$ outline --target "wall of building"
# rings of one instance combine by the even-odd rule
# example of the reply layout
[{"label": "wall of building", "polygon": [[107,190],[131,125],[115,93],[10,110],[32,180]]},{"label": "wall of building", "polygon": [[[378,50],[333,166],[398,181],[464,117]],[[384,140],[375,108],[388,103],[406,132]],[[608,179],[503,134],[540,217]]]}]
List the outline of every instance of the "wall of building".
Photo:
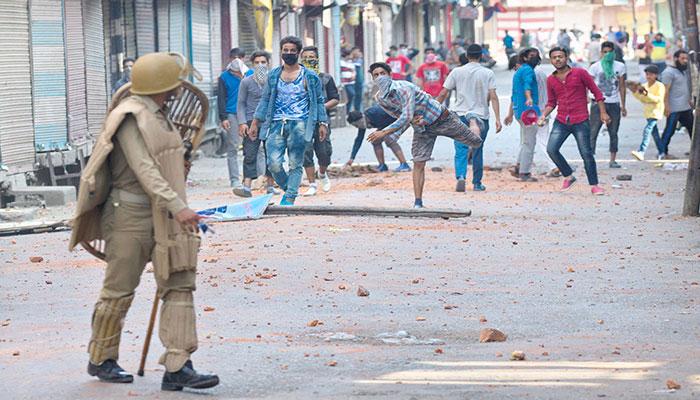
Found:
[{"label": "wall of building", "polygon": [[[205,79],[195,83],[207,93],[213,105],[216,100],[216,80],[227,58],[222,53],[222,26],[239,26],[222,20],[221,3],[235,3],[239,0],[15,0],[0,2],[0,45],[3,49],[3,56],[0,60],[0,86],[5,90],[1,100],[0,115],[4,122],[0,127],[0,170],[5,175],[33,171],[37,165],[46,165],[50,156],[54,164],[89,156],[94,139],[99,135],[114,83],[122,76],[122,61],[127,57],[135,58],[152,51],[174,51],[184,54]],[[214,127],[217,121],[213,112],[207,126]]]}]

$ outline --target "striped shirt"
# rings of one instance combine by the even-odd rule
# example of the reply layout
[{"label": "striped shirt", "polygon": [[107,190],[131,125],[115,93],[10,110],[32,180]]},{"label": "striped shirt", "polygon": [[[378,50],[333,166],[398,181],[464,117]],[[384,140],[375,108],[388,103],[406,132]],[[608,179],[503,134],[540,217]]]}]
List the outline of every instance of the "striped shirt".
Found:
[{"label": "striped shirt", "polygon": [[432,97],[412,83],[401,80],[394,80],[388,94],[383,97],[377,96],[377,102],[387,113],[396,118],[396,121],[384,129],[391,129],[395,128],[398,130],[393,134],[396,138],[404,132],[416,117],[421,117],[423,121],[422,125],[431,125],[440,117],[445,110],[443,106]]}]

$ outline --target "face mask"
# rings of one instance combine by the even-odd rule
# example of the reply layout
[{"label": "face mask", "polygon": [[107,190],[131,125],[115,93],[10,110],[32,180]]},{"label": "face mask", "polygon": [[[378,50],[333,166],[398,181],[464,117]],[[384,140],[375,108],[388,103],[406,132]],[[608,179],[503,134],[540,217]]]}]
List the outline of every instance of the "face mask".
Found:
[{"label": "face mask", "polygon": [[318,59],[306,59],[302,61],[302,65],[303,65],[310,70],[311,70],[317,74],[319,73],[319,64]]},{"label": "face mask", "polygon": [[426,63],[433,63],[437,60],[437,56],[434,54],[427,54],[425,58]]},{"label": "face mask", "polygon": [[282,59],[286,65],[292,66],[293,65],[297,64],[298,60],[298,54],[292,53],[286,53],[282,54]]},{"label": "face mask", "polygon": [[378,94],[381,98],[387,96],[391,88],[392,80],[390,76],[383,75],[378,77],[373,81],[378,89]]},{"label": "face mask", "polygon": [[393,50],[389,52],[390,57],[396,57],[397,55],[397,51]]},{"label": "face mask", "polygon": [[675,64],[676,68],[680,71],[685,71],[688,67],[688,65],[686,64],[682,64],[678,61],[676,61]]},{"label": "face mask", "polygon": [[267,81],[268,71],[267,65],[261,64],[259,64],[254,66],[254,71],[253,78],[259,86],[263,84]]}]

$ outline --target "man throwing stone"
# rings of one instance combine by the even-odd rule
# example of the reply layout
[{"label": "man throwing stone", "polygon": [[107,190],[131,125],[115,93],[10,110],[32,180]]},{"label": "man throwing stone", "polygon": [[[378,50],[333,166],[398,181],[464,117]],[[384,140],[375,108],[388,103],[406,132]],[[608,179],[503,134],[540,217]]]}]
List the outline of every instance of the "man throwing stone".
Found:
[{"label": "man throwing stone", "polygon": [[378,89],[376,96],[377,104],[389,114],[396,118],[396,121],[385,128],[374,132],[368,136],[368,140],[373,143],[381,140],[390,134],[396,140],[412,123],[414,128],[413,144],[411,150],[414,162],[413,183],[415,199],[414,208],[423,208],[422,196],[425,179],[425,164],[431,158],[432,152],[437,136],[445,136],[477,149],[482,143],[482,139],[468,128],[455,113],[448,111],[444,106],[413,84],[405,81],[393,81],[391,77],[391,67],[385,63],[373,63],[369,70]]}]

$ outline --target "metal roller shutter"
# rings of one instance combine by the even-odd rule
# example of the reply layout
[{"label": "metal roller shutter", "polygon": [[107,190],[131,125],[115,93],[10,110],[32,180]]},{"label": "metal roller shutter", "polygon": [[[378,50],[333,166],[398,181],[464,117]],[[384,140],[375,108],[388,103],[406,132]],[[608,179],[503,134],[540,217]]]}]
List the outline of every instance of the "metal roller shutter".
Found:
[{"label": "metal roller shutter", "polygon": [[68,137],[71,144],[76,145],[86,143],[88,132],[86,90],[86,75],[83,21],[81,0],[65,0],[64,6],[65,22],[66,64],[67,68],[66,72],[67,78]]},{"label": "metal roller shutter", "polygon": [[48,151],[66,148],[67,138],[66,85],[62,1],[48,0],[32,0],[30,12],[31,23],[32,59],[32,70],[34,109],[35,146],[38,151]]},{"label": "metal roller shutter", "polygon": [[153,0],[135,0],[136,29],[137,39],[137,54],[140,56],[155,51],[155,26],[154,7]]},{"label": "metal roller shutter", "polygon": [[212,96],[211,46],[209,24],[209,13],[208,0],[191,0],[191,30],[192,52],[191,57],[193,66],[202,74],[202,81],[195,81],[195,84],[201,88],[208,96]]},{"label": "metal roller shutter", "polygon": [[[134,0],[122,0],[122,28],[119,33],[123,34],[125,44],[124,55],[126,57],[136,58],[138,54],[137,51],[137,42],[138,44],[135,8]],[[119,65],[119,69],[121,72],[121,65]]]},{"label": "metal roller shutter", "polygon": [[222,27],[221,14],[221,3],[218,1],[210,1],[210,31],[211,45],[210,49],[211,55],[211,62],[213,86],[212,90],[216,90],[216,78],[222,72],[221,31]]},{"label": "metal roller shutter", "polygon": [[96,136],[100,133],[107,108],[106,64],[102,2],[93,0],[83,0],[83,22],[85,37],[85,62],[87,105],[87,115],[89,135]]},{"label": "metal roller shutter", "polygon": [[188,24],[186,20],[187,14],[185,4],[185,0],[170,0],[169,19],[169,51],[181,53],[187,57],[188,53],[187,37],[186,32]]},{"label": "metal roller shutter", "polygon": [[11,172],[21,172],[31,170],[34,162],[34,135],[32,119],[32,102],[29,17],[27,0],[19,0],[0,3],[0,46],[2,50],[0,82],[0,122],[0,162],[8,167]]},{"label": "metal roller shutter", "polygon": [[156,0],[157,2],[156,10],[157,14],[157,29],[158,35],[157,39],[158,51],[169,51],[169,30],[170,24],[169,20],[170,0]]}]

